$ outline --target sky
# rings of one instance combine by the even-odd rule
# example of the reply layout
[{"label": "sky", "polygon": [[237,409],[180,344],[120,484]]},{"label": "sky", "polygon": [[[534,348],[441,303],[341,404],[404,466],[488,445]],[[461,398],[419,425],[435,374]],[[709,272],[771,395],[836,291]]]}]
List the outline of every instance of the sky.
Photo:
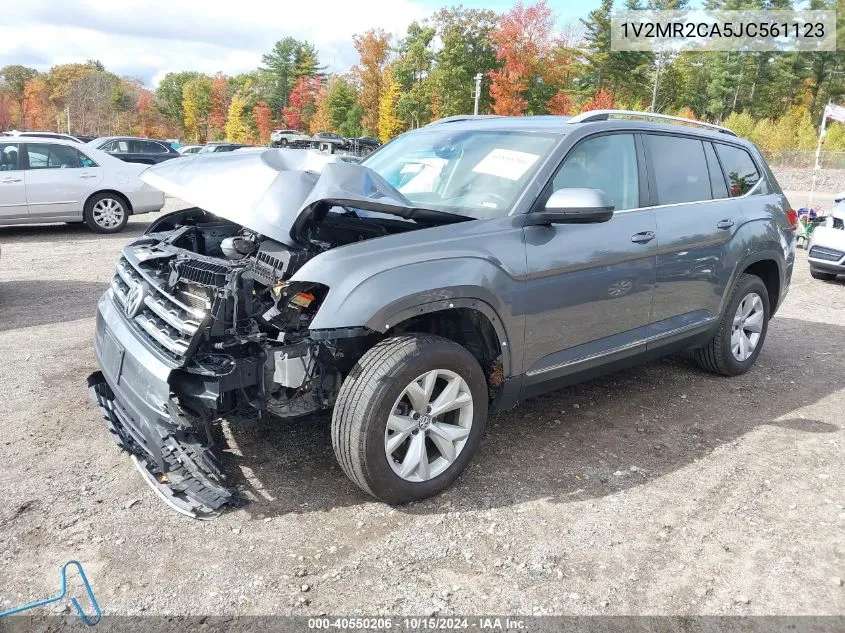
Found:
[{"label": "sky", "polygon": [[[123,76],[136,77],[153,88],[168,71],[190,70],[213,74],[219,71],[229,74],[251,71],[260,65],[262,54],[269,51],[275,41],[287,36],[312,41],[319,50],[321,61],[332,72],[346,72],[358,59],[351,40],[353,34],[379,27],[399,36],[411,21],[423,19],[444,5],[458,4],[461,0],[315,0],[309,1],[272,0],[33,0],[1,0],[3,19],[0,26],[0,67],[10,64],[21,64],[45,71],[52,65],[98,59],[109,70]],[[549,0],[549,4],[562,24],[586,15],[599,4],[599,0]],[[463,5],[503,11],[512,6],[516,0],[464,0]]]}]

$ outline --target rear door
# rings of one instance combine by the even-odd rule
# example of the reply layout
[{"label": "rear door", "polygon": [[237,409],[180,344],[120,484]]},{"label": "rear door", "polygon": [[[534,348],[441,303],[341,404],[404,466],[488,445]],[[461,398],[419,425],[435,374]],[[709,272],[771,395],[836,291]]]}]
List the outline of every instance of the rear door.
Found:
[{"label": "rear door", "polygon": [[81,217],[83,203],[102,178],[102,168],[73,146],[59,143],[28,143],[23,145],[27,167],[25,174],[26,193],[30,217],[42,219],[73,217]]},{"label": "rear door", "polygon": [[640,145],[634,132],[597,134],[582,140],[568,152],[556,174],[535,207],[540,209],[552,192],[559,189],[584,187],[604,190],[615,206],[613,218],[606,223],[529,226],[525,228],[528,275],[524,300],[526,319],[524,354],[526,386],[560,377],[584,367],[586,363],[601,362],[644,345],[651,312],[657,242],[653,210],[647,207],[646,179]]},{"label": "rear door", "polygon": [[0,142],[0,224],[5,219],[15,219],[24,218],[28,215],[24,176],[24,172],[20,163],[20,148],[18,143],[12,143]]},{"label": "rear door", "polygon": [[741,205],[728,195],[728,188],[712,143],[705,138],[675,134],[650,133],[642,135],[649,166],[650,188],[658,235],[657,268],[650,338],[659,338],[708,324],[718,316],[720,303],[734,267],[734,259],[725,250],[742,222]]}]

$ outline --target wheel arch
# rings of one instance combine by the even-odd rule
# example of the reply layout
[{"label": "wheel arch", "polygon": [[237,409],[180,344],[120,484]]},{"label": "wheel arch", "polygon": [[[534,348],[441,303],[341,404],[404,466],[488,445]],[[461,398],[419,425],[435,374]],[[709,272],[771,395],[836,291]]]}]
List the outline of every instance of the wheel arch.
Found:
[{"label": "wheel arch", "polygon": [[[491,386],[500,386],[502,379],[511,375],[510,346],[506,331],[498,314],[488,303],[480,299],[469,297],[462,297],[391,308],[389,307],[377,314],[367,326],[386,335],[419,332],[434,334],[453,341],[468,349],[476,358],[490,381],[495,382]],[[496,373],[494,365],[499,358],[501,363],[501,375],[491,376]]]},{"label": "wheel arch", "polygon": [[102,194],[111,194],[121,199],[126,206],[130,215],[134,212],[130,201],[126,195],[117,190],[105,188],[107,189],[100,189],[93,192],[87,197],[83,206],[83,210],[87,208],[88,205],[95,196]]}]

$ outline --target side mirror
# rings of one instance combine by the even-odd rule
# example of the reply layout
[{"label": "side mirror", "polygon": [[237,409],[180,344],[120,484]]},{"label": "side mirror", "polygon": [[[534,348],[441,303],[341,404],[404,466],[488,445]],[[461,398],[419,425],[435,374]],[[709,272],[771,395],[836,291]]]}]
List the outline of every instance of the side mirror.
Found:
[{"label": "side mirror", "polygon": [[598,189],[582,188],[564,188],[553,192],[543,209],[529,213],[526,221],[527,225],[546,225],[562,223],[597,223],[609,221],[613,214],[614,208],[603,191]]}]

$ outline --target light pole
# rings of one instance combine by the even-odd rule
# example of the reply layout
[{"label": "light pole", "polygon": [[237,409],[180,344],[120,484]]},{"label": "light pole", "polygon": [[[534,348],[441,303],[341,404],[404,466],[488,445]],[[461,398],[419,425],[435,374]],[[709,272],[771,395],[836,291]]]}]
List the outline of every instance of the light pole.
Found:
[{"label": "light pole", "polygon": [[481,85],[483,74],[479,72],[475,76],[475,87],[473,95],[474,97],[474,115],[478,115],[479,107],[479,101],[480,97]]}]

